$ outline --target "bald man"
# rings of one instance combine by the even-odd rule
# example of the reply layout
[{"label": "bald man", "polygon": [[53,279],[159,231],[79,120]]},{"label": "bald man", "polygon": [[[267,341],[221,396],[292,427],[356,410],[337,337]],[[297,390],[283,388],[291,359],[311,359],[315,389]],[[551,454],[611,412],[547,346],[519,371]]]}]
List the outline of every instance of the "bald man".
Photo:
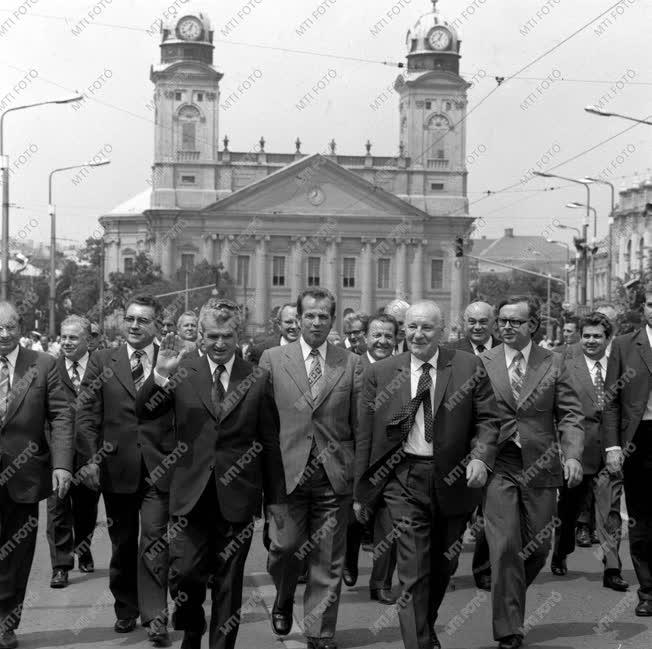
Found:
[{"label": "bald man", "polygon": [[495,318],[494,307],[486,302],[479,301],[469,304],[465,310],[463,319],[464,333],[464,337],[457,341],[450,343],[451,348],[479,355],[485,351],[494,347],[500,344],[500,340],[493,335],[495,330]]},{"label": "bald man", "polygon": [[386,315],[390,315],[394,317],[398,324],[398,333],[396,337],[396,341],[393,355],[397,355],[408,351],[406,340],[405,327],[405,316],[410,304],[404,300],[400,299],[395,299],[386,305],[384,312]]},{"label": "bald man", "polygon": [[392,519],[397,546],[397,567],[402,593],[397,606],[403,642],[406,649],[430,649],[441,647],[435,632],[435,621],[461,546],[460,540],[470,513],[480,501],[481,489],[494,462],[499,423],[494,395],[480,359],[467,353],[440,346],[443,324],[441,310],[435,302],[423,301],[408,307],[405,318],[406,338],[411,352],[368,365],[363,375],[355,462],[354,510],[360,522],[365,522],[384,498]]}]

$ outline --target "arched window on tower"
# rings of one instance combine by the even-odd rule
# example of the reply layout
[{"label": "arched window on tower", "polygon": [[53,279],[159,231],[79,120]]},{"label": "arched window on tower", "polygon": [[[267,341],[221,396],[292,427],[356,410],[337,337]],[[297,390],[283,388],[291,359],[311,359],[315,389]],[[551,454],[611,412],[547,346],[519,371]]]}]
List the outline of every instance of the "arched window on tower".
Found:
[{"label": "arched window on tower", "polygon": [[430,117],[426,123],[426,135],[425,150],[428,151],[427,168],[434,169],[447,169],[450,162],[446,154],[450,149],[448,132],[451,130],[450,122],[446,116],[439,113],[435,113]]},{"label": "arched window on tower", "polygon": [[197,135],[196,126],[200,119],[200,112],[195,106],[184,106],[179,109],[178,115],[180,127],[181,145],[180,149],[183,151],[197,151],[196,140]]}]

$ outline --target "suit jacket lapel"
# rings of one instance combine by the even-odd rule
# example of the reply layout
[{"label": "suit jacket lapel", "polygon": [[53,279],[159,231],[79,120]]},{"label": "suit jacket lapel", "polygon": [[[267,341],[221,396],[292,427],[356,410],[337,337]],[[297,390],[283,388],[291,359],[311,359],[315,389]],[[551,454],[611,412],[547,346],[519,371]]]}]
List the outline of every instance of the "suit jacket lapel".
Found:
[{"label": "suit jacket lapel", "polygon": [[224,420],[242,400],[250,387],[251,382],[240,388],[241,382],[245,380],[250,374],[247,364],[236,356],[233,364],[229,382],[228,389],[220,414],[220,420]]},{"label": "suit jacket lapel", "polygon": [[205,355],[202,357],[197,357],[193,362],[191,368],[194,372],[191,379],[200,398],[206,408],[213,418],[217,420],[218,418],[213,405],[211,396],[212,382],[212,378],[207,357]]},{"label": "suit jacket lapel", "polygon": [[639,351],[650,373],[652,374],[652,349],[650,346],[645,326],[643,326],[638,333],[636,344]]},{"label": "suit jacket lapel", "polygon": [[301,346],[298,340],[283,347],[286,358],[284,368],[301,393],[305,398],[307,403],[314,408],[311,396],[311,391],[309,386],[308,379],[302,354]]},{"label": "suit jacket lapel", "polygon": [[133,398],[136,396],[134,383],[131,371],[131,367],[126,344],[125,344],[119,348],[112,357],[115,375],[121,383]]},{"label": "suit jacket lapel", "polygon": [[552,362],[551,358],[547,357],[541,348],[533,342],[530,353],[527,367],[523,383],[519,397],[519,407],[526,401],[533,391],[539,384],[549,369]]},{"label": "suit jacket lapel", "polygon": [[[506,365],[505,348],[501,343],[497,348],[492,348],[487,354],[483,355],[485,361],[490,367],[490,377],[493,389],[502,396],[503,400],[510,404],[516,411],[516,406]],[[496,353],[492,351],[496,349]]]},{"label": "suit jacket lapel", "polygon": [[435,388],[432,412],[434,418],[445,394],[447,386],[451,375],[452,359],[455,352],[444,348],[440,347],[437,365]]},{"label": "suit jacket lapel", "polygon": [[[593,403],[597,403],[597,397],[593,380],[586,363],[583,354],[577,354],[573,356],[572,369],[575,379],[576,388],[580,391],[584,391]],[[606,368],[602,368],[604,378]]]},{"label": "suit jacket lapel", "polygon": [[23,400],[32,382],[36,375],[35,367],[37,358],[36,353],[20,348],[17,356],[13,379],[11,383],[11,390],[8,402],[7,410],[3,422],[3,426],[9,421],[16,412]]},{"label": "suit jacket lapel", "polygon": [[329,343],[327,346],[324,370],[324,376],[321,381],[319,394],[313,404],[314,409],[318,408],[332,390],[343,374],[346,364],[346,356],[339,358],[335,347]]},{"label": "suit jacket lapel", "polygon": [[[60,375],[64,384],[74,393],[76,393],[75,389],[70,378],[66,365],[66,358],[62,355],[57,359],[57,363]],[[84,377],[80,375],[80,381]]]}]

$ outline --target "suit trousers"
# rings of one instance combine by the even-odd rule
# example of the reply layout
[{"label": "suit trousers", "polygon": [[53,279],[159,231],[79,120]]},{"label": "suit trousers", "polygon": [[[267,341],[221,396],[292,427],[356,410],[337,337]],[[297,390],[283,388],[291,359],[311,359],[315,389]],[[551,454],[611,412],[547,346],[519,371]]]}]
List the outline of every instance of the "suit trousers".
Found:
[{"label": "suit trousers", "polygon": [[176,531],[170,535],[170,590],[175,606],[173,617],[174,628],[179,630],[203,632],[205,628],[204,604],[208,574],[214,574],[214,585],[212,589],[212,603],[209,633],[209,649],[234,649],[239,628],[245,563],[250,548],[253,531],[253,521],[246,523],[231,523],[224,519],[220,511],[214,479],[210,480],[200,499],[186,516],[173,517],[171,528]]},{"label": "suit trousers", "polygon": [[605,571],[621,571],[621,563],[619,555],[622,521],[620,513],[620,502],[622,491],[622,479],[618,476],[613,476],[604,470],[597,475],[585,475],[579,486],[569,489],[566,485],[561,489],[558,504],[558,514],[561,524],[555,531],[553,555],[556,559],[563,559],[575,550],[575,530],[579,515],[587,499],[587,494],[592,494],[591,501],[595,501],[596,518],[596,531],[600,543],[599,548],[602,552]]},{"label": "suit trousers", "polygon": [[431,649],[432,634],[439,607],[443,599],[460,550],[460,540],[463,534],[468,516],[444,517],[438,507],[434,483],[434,466],[431,458],[417,458],[413,456],[408,456],[396,467],[384,490],[383,495],[393,521],[397,547],[397,574],[402,591],[397,604],[400,627],[405,649]]},{"label": "suit trousers", "polygon": [[522,483],[523,468],[520,448],[510,440],[502,445],[486,487],[483,509],[485,517],[485,530],[491,561],[492,584],[493,630],[495,640],[514,634],[524,635],[523,627],[525,608],[526,591],[545,564],[550,547],[553,528],[557,523],[556,515],[557,487],[533,487]]},{"label": "suit trousers", "polygon": [[[118,619],[141,616],[142,624],[146,625],[155,618],[167,621],[168,543],[169,494],[156,489],[155,483],[149,485],[143,478],[138,492],[129,494],[103,493],[107,517],[107,523],[112,546],[112,551],[109,570],[109,586],[115,600],[114,609]],[[148,472],[143,468],[142,475],[146,476]]]},{"label": "suit trousers", "polygon": [[[486,576],[491,577],[491,566],[488,543],[487,543],[484,525],[478,525],[475,534],[475,546],[472,561],[472,570],[474,579],[477,586],[480,587],[480,577]],[[482,507],[478,507],[477,519],[484,518]]]},{"label": "suit trousers", "polygon": [[91,542],[97,519],[100,492],[88,488],[81,483],[71,486],[68,494],[62,500],[55,492],[47,500],[47,538],[50,550],[51,563],[53,570],[59,568],[70,570],[74,568],[74,554],[81,556],[90,553]]},{"label": "suit trousers", "polygon": [[633,523],[629,529],[630,552],[635,570],[639,583],[638,595],[640,600],[652,600],[652,500],[649,493],[649,483],[652,470],[652,421],[642,421],[635,434],[632,441],[635,447],[633,453],[626,458],[623,466],[625,495],[627,508],[630,519]]},{"label": "suit trousers", "polygon": [[38,503],[20,504],[11,499],[7,487],[3,483],[0,487],[0,632],[16,629],[19,625],[36,544],[39,508]]},{"label": "suit trousers", "polygon": [[269,525],[270,546],[268,568],[277,589],[277,600],[281,607],[287,606],[293,601],[298,578],[306,559],[308,564],[308,578],[304,594],[304,634],[311,638],[332,638],[335,634],[345,556],[346,531],[351,503],[351,494],[339,495],[334,492],[323,466],[319,463],[315,471],[305,474],[306,478],[287,497],[287,502],[283,505],[282,528],[273,517]]}]

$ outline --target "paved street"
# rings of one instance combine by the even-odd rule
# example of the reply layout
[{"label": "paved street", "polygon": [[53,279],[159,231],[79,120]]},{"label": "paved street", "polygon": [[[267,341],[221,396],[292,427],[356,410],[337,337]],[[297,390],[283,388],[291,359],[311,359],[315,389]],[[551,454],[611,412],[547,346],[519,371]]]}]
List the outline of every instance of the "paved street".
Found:
[{"label": "paved street", "polygon": [[[547,567],[528,594],[528,613],[541,618],[527,636],[526,646],[531,648],[564,649],[650,649],[652,645],[652,621],[633,616],[634,592],[621,594],[601,587],[601,566],[592,549],[578,549],[569,561],[569,576],[563,580],[553,577]],[[98,528],[93,548],[96,565],[95,574],[85,575],[76,570],[71,573],[71,585],[63,590],[49,589],[50,565],[44,530],[45,512],[42,506],[37,551],[26,600],[33,603],[25,612],[19,634],[20,645],[25,649],[64,647],[72,649],[122,647],[137,649],[149,647],[145,630],[140,628],[127,636],[113,633],[113,611],[108,585],[109,543],[105,525]],[[449,593],[444,603],[437,630],[444,649],[482,649],[495,647],[490,630],[490,595],[476,590],[470,576],[471,553],[468,545],[462,555],[459,572],[454,579],[456,589]],[[361,578],[355,588],[344,588],[340,610],[338,639],[341,648],[402,649],[395,609],[369,602],[367,587],[371,564],[367,555],[362,558]],[[244,599],[250,603],[239,633],[237,649],[300,649],[305,647],[297,625],[284,642],[277,641],[271,632],[268,615],[273,599],[273,587],[265,569],[265,552],[257,530],[249,557]],[[601,618],[611,612],[614,620],[602,634],[596,635],[593,630]],[[625,563],[624,576],[631,584],[635,582],[629,555],[623,552]],[[172,634],[174,648],[180,645],[181,633]],[[296,607],[296,619],[301,620],[301,608]],[[454,624],[449,623],[456,615],[460,616]]]}]

